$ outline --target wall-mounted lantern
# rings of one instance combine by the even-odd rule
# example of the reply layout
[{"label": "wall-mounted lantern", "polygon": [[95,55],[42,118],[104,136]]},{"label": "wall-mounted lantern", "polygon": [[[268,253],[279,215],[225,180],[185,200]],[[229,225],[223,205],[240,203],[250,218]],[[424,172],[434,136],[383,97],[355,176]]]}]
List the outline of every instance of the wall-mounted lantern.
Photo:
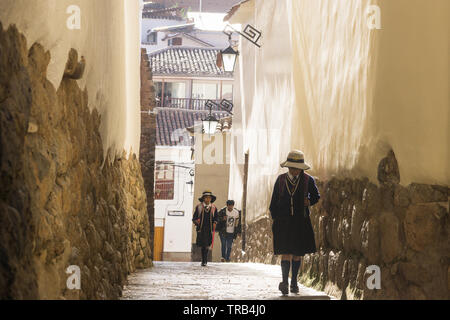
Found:
[{"label": "wall-mounted lantern", "polygon": [[230,25],[227,25],[223,31],[229,38],[230,46],[226,49],[219,52],[217,58],[217,65],[219,68],[223,68],[225,72],[234,72],[237,59],[239,52],[234,50],[232,47],[231,37],[234,31],[258,47],[262,47],[258,42],[262,35],[260,31],[249,25],[246,26],[243,32],[241,32],[235,29]]},{"label": "wall-mounted lantern", "polygon": [[223,99],[220,104],[218,104],[211,100],[208,100],[205,105],[205,107],[209,109],[209,114],[207,118],[206,119],[202,119],[203,131],[205,134],[209,134],[210,135],[215,133],[219,122],[212,114],[212,108],[215,107],[219,108],[225,111],[231,115],[233,115],[231,111],[233,108],[233,104],[230,100]]},{"label": "wall-mounted lantern", "polygon": [[221,61],[221,65],[222,65],[225,72],[234,72],[237,59],[239,52],[234,50],[231,45],[228,48],[220,52]]},{"label": "wall-mounted lantern", "polygon": [[219,122],[212,114],[210,110],[210,115],[205,119],[202,120],[203,130],[204,133],[210,135],[214,134],[216,132],[217,126]]}]

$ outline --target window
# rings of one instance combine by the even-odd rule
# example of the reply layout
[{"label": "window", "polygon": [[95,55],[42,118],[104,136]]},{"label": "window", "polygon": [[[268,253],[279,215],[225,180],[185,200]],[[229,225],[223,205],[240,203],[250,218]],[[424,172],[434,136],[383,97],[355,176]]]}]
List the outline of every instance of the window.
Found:
[{"label": "window", "polygon": [[157,45],[157,32],[150,32],[152,33],[148,34],[147,39],[147,43],[153,45]]},{"label": "window", "polygon": [[175,38],[169,39],[168,41],[168,45],[171,46],[181,46],[182,44],[182,39],[181,37],[177,37]]},{"label": "window", "polygon": [[162,94],[162,82],[154,82],[155,90],[155,96],[159,99],[161,100]]},{"label": "window", "polygon": [[[187,100],[186,97],[186,92],[187,82],[154,82],[155,90],[155,97],[160,101],[158,106],[173,107],[181,107],[185,105]],[[163,102],[162,97],[165,97]]]},{"label": "window", "polygon": [[186,98],[186,83],[182,82],[165,82],[165,86],[164,95],[167,98]]},{"label": "window", "polygon": [[225,100],[233,101],[233,85],[231,84],[225,84],[225,82],[222,86],[222,99],[227,99]]},{"label": "window", "polygon": [[206,99],[217,100],[219,95],[218,90],[218,84],[216,83],[198,83],[194,82],[193,84],[192,93],[192,98],[195,99]]},{"label": "window", "polygon": [[173,163],[156,161],[155,178],[155,200],[174,200],[174,167]]}]

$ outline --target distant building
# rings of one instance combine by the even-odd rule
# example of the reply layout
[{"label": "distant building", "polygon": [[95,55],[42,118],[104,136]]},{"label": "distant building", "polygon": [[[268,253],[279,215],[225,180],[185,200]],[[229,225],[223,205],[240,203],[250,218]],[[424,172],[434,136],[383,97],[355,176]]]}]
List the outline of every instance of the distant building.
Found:
[{"label": "distant building", "polygon": [[[141,41],[142,47],[146,49],[149,54],[164,48],[181,46],[207,48],[224,49],[229,46],[229,38],[221,31],[214,31],[202,30],[195,27],[194,21],[187,18],[187,12],[188,8],[180,7],[164,8],[160,3],[150,3],[144,5],[142,16],[142,22]],[[237,41],[237,35],[233,35],[232,41],[235,45]]]},{"label": "distant building", "polygon": [[[192,245],[192,217],[194,201],[194,189],[196,170],[193,155],[195,141],[186,129],[193,127],[209,115],[209,110],[204,106],[209,99],[219,103],[222,99],[233,100],[233,74],[225,72],[216,65],[218,52],[229,46],[229,38],[221,31],[209,31],[197,29],[194,22],[185,17],[189,8],[180,2],[178,7],[172,7],[170,2],[145,3],[142,15],[142,47],[146,49],[155,89],[156,106],[154,110],[156,114],[155,188],[155,260],[190,261]],[[217,119],[229,118],[229,113],[219,108],[215,108],[211,111]],[[236,36],[232,39],[236,42]]]},{"label": "distant building", "polygon": [[190,11],[196,12],[221,13],[225,13],[234,5],[240,2],[240,0],[151,0],[155,5],[162,5],[166,7],[178,6],[190,9]]},{"label": "distant building", "polygon": [[[202,123],[196,123],[194,126],[187,129],[190,135],[196,138],[194,147],[193,158],[195,162],[195,176],[193,204],[194,206],[198,203],[198,199],[204,190],[211,190],[217,198],[215,204],[219,210],[225,206],[228,199],[230,175],[230,166],[229,162],[231,141],[232,117],[228,116],[220,120],[216,130],[215,134],[210,136],[202,134]],[[214,263],[220,261],[221,255],[220,236],[216,233],[215,240],[215,244],[211,254],[211,259]],[[200,250],[195,246],[196,234],[193,226],[192,247],[192,261],[200,261],[201,257]],[[211,157],[214,152],[214,164],[206,157]]]},{"label": "distant building", "polygon": [[[148,55],[149,64],[153,74],[153,81],[155,86],[156,108],[156,150],[155,157],[156,161],[155,182],[155,226],[157,230],[164,230],[163,234],[159,236],[161,240],[161,260],[190,261],[192,245],[192,216],[194,200],[195,166],[192,158],[193,152],[194,140],[186,129],[195,125],[208,116],[210,111],[204,106],[209,99],[218,102],[224,99],[233,101],[233,74],[225,72],[216,66],[216,60],[219,50],[214,48],[188,47],[181,46],[161,49]],[[212,111],[213,115],[218,119],[229,117],[229,113],[216,107]]]}]

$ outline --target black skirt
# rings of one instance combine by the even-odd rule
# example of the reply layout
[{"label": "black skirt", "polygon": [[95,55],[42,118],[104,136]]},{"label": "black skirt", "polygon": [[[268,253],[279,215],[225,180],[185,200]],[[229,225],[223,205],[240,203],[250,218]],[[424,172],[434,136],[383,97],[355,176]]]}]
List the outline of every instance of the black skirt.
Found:
[{"label": "black skirt", "polygon": [[272,227],[273,235],[273,246],[275,255],[281,255],[285,254],[288,255],[303,256],[308,254],[317,252],[314,237],[314,233],[310,219],[308,215],[306,216],[299,214],[298,215],[281,217],[274,219]]}]

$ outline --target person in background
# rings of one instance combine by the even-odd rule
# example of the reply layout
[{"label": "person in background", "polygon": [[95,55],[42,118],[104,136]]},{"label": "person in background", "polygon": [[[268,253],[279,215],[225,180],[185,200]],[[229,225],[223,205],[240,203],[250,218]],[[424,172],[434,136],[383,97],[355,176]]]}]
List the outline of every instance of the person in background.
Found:
[{"label": "person in background", "polygon": [[313,229],[310,218],[310,211],[309,207],[317,203],[320,199],[320,195],[314,180],[311,176],[305,173],[311,167],[304,160],[304,155],[301,151],[295,150],[289,153],[287,161],[281,164],[281,168],[288,168],[289,172],[280,175],[276,180],[269,209],[273,220],[272,230],[273,232],[273,246],[275,255],[281,255],[282,282],[278,286],[283,295],[287,295],[289,291],[288,279],[291,265],[292,269],[290,291],[293,293],[298,293],[297,277],[301,262],[301,257],[307,254],[316,252],[316,248]]},{"label": "person in background", "polygon": [[212,243],[213,235],[217,222],[218,215],[216,206],[213,203],[215,202],[216,198],[211,191],[205,191],[200,199],[199,197],[200,204],[196,206],[193,216],[193,222],[196,226],[197,236],[196,242],[197,246],[201,247],[202,257],[202,261],[201,266],[207,266],[208,254],[210,248]]},{"label": "person in background", "polygon": [[225,207],[220,210],[218,216],[218,224],[217,229],[219,233],[221,241],[222,256],[221,261],[224,262],[230,262],[230,256],[233,242],[236,238],[240,231],[240,211],[234,208],[235,202],[232,200],[228,200]]}]

